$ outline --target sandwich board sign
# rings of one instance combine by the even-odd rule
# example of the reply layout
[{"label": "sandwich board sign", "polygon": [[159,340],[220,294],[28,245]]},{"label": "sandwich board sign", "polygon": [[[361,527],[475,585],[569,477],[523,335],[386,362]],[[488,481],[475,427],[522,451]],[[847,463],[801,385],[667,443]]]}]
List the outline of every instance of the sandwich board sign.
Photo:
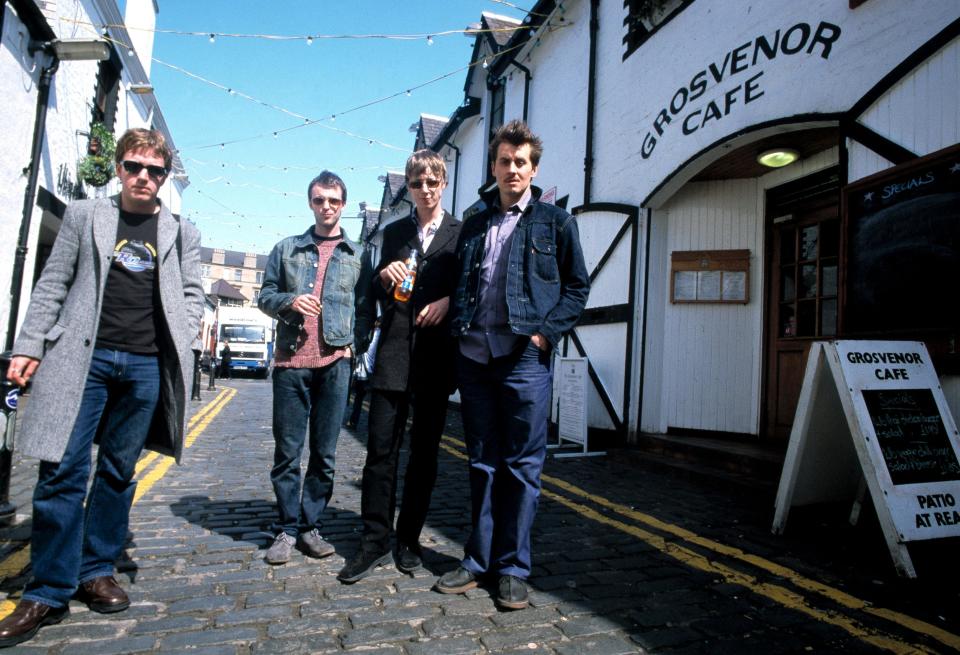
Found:
[{"label": "sandwich board sign", "polygon": [[912,578],[917,576],[907,549],[907,542],[960,536],[960,438],[926,347],[922,342],[841,340],[812,343],[777,495],[773,531],[782,534],[791,506],[847,499],[854,501],[854,520],[864,489],[869,492],[898,574]]},{"label": "sandwich board sign", "polygon": [[588,360],[584,357],[559,357],[557,363],[555,376],[558,382],[557,404],[558,416],[558,443],[546,446],[550,449],[562,447],[565,440],[579,445],[583,448],[578,452],[566,453],[556,453],[555,457],[595,456],[606,454],[599,451],[588,452],[588,423],[587,419],[588,387]]}]

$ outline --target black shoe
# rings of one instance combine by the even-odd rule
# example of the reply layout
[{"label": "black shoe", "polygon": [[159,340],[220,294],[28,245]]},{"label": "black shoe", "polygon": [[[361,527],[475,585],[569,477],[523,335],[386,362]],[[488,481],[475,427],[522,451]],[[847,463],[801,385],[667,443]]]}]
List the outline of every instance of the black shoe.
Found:
[{"label": "black shoe", "polygon": [[13,612],[0,622],[0,648],[12,646],[31,639],[41,627],[58,623],[69,614],[69,607],[56,608],[38,602],[27,600],[21,600]]},{"label": "black shoe", "polygon": [[422,567],[422,560],[420,554],[408,546],[401,544],[398,548],[394,558],[397,569],[403,573],[408,574]]},{"label": "black shoe", "polygon": [[498,587],[498,595],[496,599],[496,603],[499,607],[509,609],[525,609],[528,605],[528,593],[526,584],[524,580],[510,575],[505,575],[500,577]]},{"label": "black shoe", "polygon": [[463,593],[478,586],[477,576],[460,565],[459,567],[441,576],[434,587],[438,592],[446,594],[458,594]]},{"label": "black shoe", "polygon": [[338,580],[343,583],[350,584],[354,583],[366,577],[374,571],[377,567],[385,565],[391,561],[392,557],[390,552],[380,553],[370,553],[362,550],[347,562],[337,576]]}]

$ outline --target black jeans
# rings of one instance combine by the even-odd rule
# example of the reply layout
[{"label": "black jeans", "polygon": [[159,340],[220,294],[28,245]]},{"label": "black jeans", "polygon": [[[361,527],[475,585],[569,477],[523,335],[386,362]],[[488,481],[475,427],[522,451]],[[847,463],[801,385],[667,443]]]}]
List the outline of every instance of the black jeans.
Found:
[{"label": "black jeans", "polygon": [[448,396],[444,391],[413,394],[401,392],[372,389],[370,393],[367,456],[363,471],[361,509],[363,526],[362,547],[366,552],[385,552],[389,550],[391,529],[395,512],[399,457],[409,406],[413,408],[413,420],[410,435],[410,453],[404,480],[404,490],[396,531],[398,545],[404,545],[419,553],[419,537],[425,521],[437,472],[437,458],[440,438],[445,424]]}]

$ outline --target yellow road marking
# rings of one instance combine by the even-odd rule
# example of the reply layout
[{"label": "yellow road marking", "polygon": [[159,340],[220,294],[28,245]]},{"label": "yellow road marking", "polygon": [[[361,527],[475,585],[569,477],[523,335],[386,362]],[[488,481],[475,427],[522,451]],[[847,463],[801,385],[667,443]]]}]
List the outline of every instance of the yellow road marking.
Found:
[{"label": "yellow road marking", "polygon": [[[928,623],[889,609],[871,607],[866,602],[832,587],[804,577],[793,570],[760,557],[700,536],[690,531],[593,494],[553,476],[541,475],[542,481],[627,517],[722,555],[736,559],[783,578],[804,590],[817,593],[845,607],[877,616],[907,629],[933,638],[954,649],[960,649],[960,637]],[[664,553],[702,570],[719,574],[729,581],[744,586],[785,606],[805,613],[817,619],[845,629],[852,635],[877,646],[898,653],[933,652],[917,645],[909,644],[880,634],[863,627],[854,620],[821,611],[809,606],[803,597],[782,587],[759,582],[753,577],[711,561],[696,552],[666,541],[663,537],[605,516],[586,506],[575,502],[548,490],[542,490],[543,495],[571,508],[587,517],[638,537]],[[461,459],[468,459],[460,450],[441,444],[447,451]],[[445,434],[445,440],[465,449],[465,443]]]},{"label": "yellow road marking", "polygon": [[[187,433],[184,445],[184,449],[190,448],[200,434],[204,431],[220,412],[233,398],[237,392],[235,388],[227,388],[212,404],[211,408],[205,412],[203,418]],[[157,481],[163,477],[175,461],[172,457],[165,457],[138,482],[133,502],[136,503],[142,496],[148,492]]]},{"label": "yellow road marking", "polygon": [[[189,448],[229,401],[237,394],[236,388],[225,388],[217,397],[198,411],[188,422],[188,429],[192,428],[185,437],[184,449]],[[0,562],[0,580],[19,575],[30,563],[30,547],[28,542],[26,546],[16,551]],[[132,502],[136,503],[166,472],[174,462],[174,458],[164,457],[160,464],[139,482]],[[149,452],[138,461],[135,470],[135,477],[161,456],[155,452]],[[16,603],[8,598],[0,602],[0,619],[5,618],[15,609]]]}]

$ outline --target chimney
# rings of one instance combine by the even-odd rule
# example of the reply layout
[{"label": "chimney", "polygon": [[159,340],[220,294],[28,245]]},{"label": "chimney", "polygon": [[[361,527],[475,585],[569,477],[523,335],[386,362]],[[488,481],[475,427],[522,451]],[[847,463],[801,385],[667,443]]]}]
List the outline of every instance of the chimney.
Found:
[{"label": "chimney", "polygon": [[127,0],[124,15],[124,21],[129,33],[132,45],[149,80],[150,75],[154,40],[154,33],[158,11],[157,0]]}]

